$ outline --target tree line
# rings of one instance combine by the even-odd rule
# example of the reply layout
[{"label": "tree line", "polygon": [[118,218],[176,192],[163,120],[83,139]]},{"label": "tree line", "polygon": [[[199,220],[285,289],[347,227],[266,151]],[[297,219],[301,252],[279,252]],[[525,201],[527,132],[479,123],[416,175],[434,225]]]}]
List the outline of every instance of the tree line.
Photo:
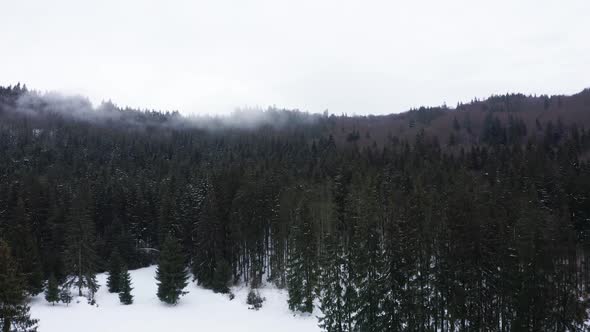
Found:
[{"label": "tree line", "polygon": [[5,290],[0,299],[3,328],[31,329],[35,322],[27,314],[27,298],[45,291],[49,302],[67,301],[71,289],[92,301],[97,288],[95,273],[109,271],[108,290],[120,294],[122,303],[132,303],[131,282],[127,270],[158,263],[158,298],[175,305],[190,281],[216,292],[229,294],[231,285],[244,282],[252,288],[252,307],[262,305],[256,289],[269,282],[289,290],[288,307],[296,313],[319,313],[318,323],[325,331],[575,331],[584,329],[590,277],[588,225],[590,216],[590,165],[587,161],[590,134],[582,127],[540,122],[544,134],[539,139],[526,137],[527,126],[521,121],[499,122],[490,111],[479,145],[451,149],[450,144],[420,131],[413,140],[398,139],[361,148],[353,141],[337,145],[332,135],[334,120],[324,116],[318,120],[280,128],[268,126],[216,129],[149,125],[136,128],[72,119],[53,112],[34,113],[13,111],[11,107],[23,92],[21,87],[0,89],[0,289]]}]

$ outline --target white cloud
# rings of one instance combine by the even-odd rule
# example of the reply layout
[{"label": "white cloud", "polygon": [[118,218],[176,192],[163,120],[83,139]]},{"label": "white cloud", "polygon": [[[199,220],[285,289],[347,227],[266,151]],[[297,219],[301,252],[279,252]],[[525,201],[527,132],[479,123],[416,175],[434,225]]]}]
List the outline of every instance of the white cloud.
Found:
[{"label": "white cloud", "polygon": [[503,92],[546,93],[573,93],[590,85],[590,46],[588,42],[590,2],[583,0],[550,1],[538,0],[480,2],[463,0],[373,1],[300,0],[186,1],[105,0],[97,2],[70,0],[43,1],[24,0],[7,2],[0,13],[0,33],[2,44],[0,55],[0,84],[26,83],[33,88],[86,94],[95,102],[110,98],[119,104],[145,108],[178,109],[186,113],[227,113],[237,107],[274,105],[318,112],[327,108],[334,113],[384,113],[399,112],[415,106],[457,102]]}]

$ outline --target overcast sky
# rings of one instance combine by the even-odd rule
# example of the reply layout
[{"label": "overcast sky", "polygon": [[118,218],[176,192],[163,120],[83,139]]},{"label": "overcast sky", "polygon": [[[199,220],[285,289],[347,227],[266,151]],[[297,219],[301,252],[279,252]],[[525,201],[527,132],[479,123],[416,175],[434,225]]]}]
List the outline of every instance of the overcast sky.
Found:
[{"label": "overcast sky", "polygon": [[450,104],[496,93],[517,92],[536,94],[575,93],[590,85],[590,0],[501,0],[487,1],[465,0],[380,1],[310,0],[244,0],[186,1],[110,0],[92,1],[70,0],[2,1],[0,13],[0,85],[24,82],[31,88],[87,95],[95,103],[109,98],[121,106],[173,110],[189,113],[226,113],[238,107],[275,106],[318,112],[329,109],[330,113],[382,114],[399,112],[422,105]]}]

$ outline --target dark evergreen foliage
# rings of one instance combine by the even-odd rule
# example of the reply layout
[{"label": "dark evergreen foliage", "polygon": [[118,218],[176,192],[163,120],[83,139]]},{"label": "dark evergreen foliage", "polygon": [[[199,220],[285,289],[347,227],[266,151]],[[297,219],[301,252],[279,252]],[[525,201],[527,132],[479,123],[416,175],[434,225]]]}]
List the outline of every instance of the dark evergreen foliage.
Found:
[{"label": "dark evergreen foliage", "polygon": [[225,293],[229,293],[229,287],[228,285],[231,279],[231,267],[226,260],[222,259],[216,265],[212,283],[211,288],[214,292]]},{"label": "dark evergreen foliage", "polygon": [[123,267],[119,275],[119,288],[120,288],[118,293],[121,304],[129,305],[133,303],[133,296],[131,293],[132,288],[131,285],[131,277],[126,267]]},{"label": "dark evergreen foliage", "polygon": [[4,332],[16,331],[21,332],[36,331],[37,320],[30,318],[29,307],[26,302],[26,280],[22,274],[18,271],[17,265],[11,254],[11,250],[5,242],[0,239],[0,330]]},{"label": "dark evergreen foliage", "polygon": [[45,297],[46,301],[52,303],[52,306],[53,305],[60,300],[59,297],[59,286],[57,281],[54,275],[52,274],[48,280],[45,292]]},{"label": "dark evergreen foliage", "polygon": [[81,189],[75,193],[69,215],[67,219],[65,242],[67,246],[65,260],[66,258],[68,274],[66,285],[68,288],[73,287],[77,288],[79,297],[83,295],[82,290],[86,288],[88,299],[91,303],[98,288],[96,280],[95,273],[97,268],[96,263],[97,259],[94,247],[94,224],[91,218],[89,189],[86,185],[82,185]]},{"label": "dark evergreen foliage", "polygon": [[[312,312],[318,300],[323,313],[318,324],[327,331],[583,331],[590,289],[590,166],[588,159],[590,136],[585,118],[576,121],[590,100],[588,92],[572,97],[535,98],[518,95],[499,96],[458,106],[456,110],[422,108],[405,114],[379,117],[314,116],[295,111],[268,110],[269,123],[247,128],[217,126],[216,131],[192,125],[176,113],[143,112],[102,105],[105,118],[92,121],[61,112],[37,94],[28,112],[19,112],[17,99],[28,93],[20,86],[0,89],[0,237],[10,246],[9,259],[6,293],[24,302],[25,294],[37,294],[48,277],[66,281],[59,291],[60,302],[71,302],[70,290],[87,291],[90,302],[96,289],[95,273],[108,269],[112,277],[117,276],[114,247],[123,262],[134,268],[153,263],[159,252],[158,295],[165,303],[176,303],[186,284],[189,265],[198,284],[218,292],[228,292],[232,283],[246,283],[255,290],[267,281],[289,290],[289,307],[295,312]],[[108,289],[117,290],[111,279]]]},{"label": "dark evergreen foliage", "polygon": [[287,282],[289,294],[288,303],[290,310],[311,313],[314,307],[313,302],[317,285],[317,261],[316,242],[311,215],[307,201],[303,200],[295,212],[295,224],[291,227],[295,234],[292,238],[291,250],[288,261]]},{"label": "dark evergreen foliage", "polygon": [[324,251],[322,257],[322,270],[320,278],[320,291],[319,295],[320,307],[323,316],[319,317],[319,326],[326,331],[353,331],[355,311],[350,309],[356,307],[357,300],[353,282],[351,275],[351,269],[350,262],[345,255],[343,248],[341,246],[342,242],[336,236],[329,234],[326,238]]},{"label": "dark evergreen foliage", "polygon": [[70,292],[70,289],[66,286],[62,286],[61,290],[60,288],[59,297],[60,301],[66,304],[67,305],[69,305],[71,302],[73,298]]},{"label": "dark evergreen foliage", "polygon": [[262,307],[263,303],[266,300],[262,297],[261,297],[258,291],[254,289],[251,289],[248,294],[247,299],[247,304],[249,305],[249,309],[258,310]]},{"label": "dark evergreen foliage", "polygon": [[112,293],[119,293],[121,289],[121,285],[122,263],[121,258],[119,252],[117,248],[114,248],[110,256],[107,283],[108,291]]},{"label": "dark evergreen foliage", "polygon": [[158,286],[157,297],[163,302],[170,304],[176,304],[181,296],[185,294],[184,289],[187,285],[188,275],[187,269],[185,263],[185,259],[182,252],[182,248],[178,240],[173,235],[169,235],[166,239],[162,248],[158,265],[156,279],[158,282]]}]

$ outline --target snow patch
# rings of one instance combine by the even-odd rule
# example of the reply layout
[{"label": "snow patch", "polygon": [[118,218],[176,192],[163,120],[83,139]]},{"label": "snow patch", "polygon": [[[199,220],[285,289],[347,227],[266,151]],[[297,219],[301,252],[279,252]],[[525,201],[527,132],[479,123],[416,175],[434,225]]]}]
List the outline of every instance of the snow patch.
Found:
[{"label": "snow patch", "polygon": [[266,331],[303,332],[320,331],[315,315],[303,316],[294,315],[287,307],[287,291],[269,287],[259,289],[260,295],[267,299],[260,310],[249,310],[246,303],[248,287],[237,287],[231,288],[236,297],[230,301],[228,294],[217,294],[190,283],[185,290],[189,293],[182,297],[177,305],[171,306],[160,302],[156,295],[157,287],[155,277],[156,266],[131,271],[134,301],[132,305],[120,305],[118,295],[109,293],[106,286],[106,274],[97,274],[97,280],[101,286],[96,296],[97,305],[93,306],[88,304],[86,299],[75,297],[68,307],[62,302],[53,306],[45,300],[43,294],[36,296],[31,303],[31,316],[39,320],[39,331],[48,332],[71,332],[140,331],[144,332],[159,331],[236,331]]}]

